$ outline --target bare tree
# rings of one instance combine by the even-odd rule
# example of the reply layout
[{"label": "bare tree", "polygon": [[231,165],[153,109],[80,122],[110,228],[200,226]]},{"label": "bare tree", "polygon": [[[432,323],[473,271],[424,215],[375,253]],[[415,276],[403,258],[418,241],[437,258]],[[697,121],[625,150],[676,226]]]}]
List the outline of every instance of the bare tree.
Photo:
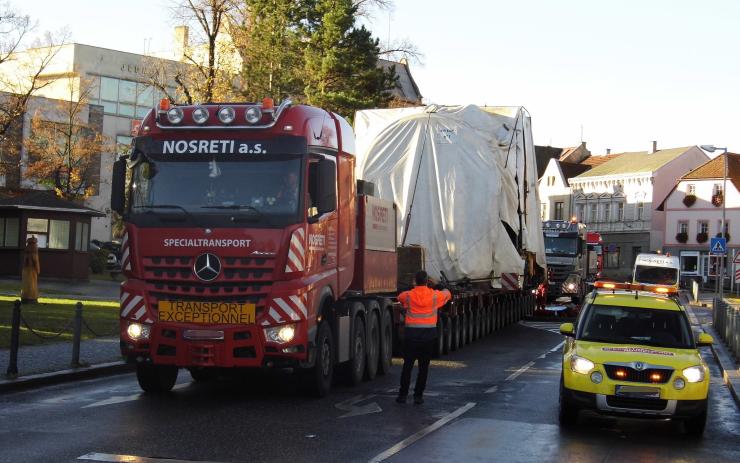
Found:
[{"label": "bare tree", "polygon": [[111,141],[90,123],[90,111],[89,100],[94,87],[93,83],[80,77],[79,79],[68,79],[68,99],[58,100],[52,108],[45,107],[36,110],[31,121],[31,133],[25,144],[29,159],[23,175],[55,190],[58,196],[70,199],[78,199],[85,198],[95,193],[95,181],[101,152],[112,150]]}]

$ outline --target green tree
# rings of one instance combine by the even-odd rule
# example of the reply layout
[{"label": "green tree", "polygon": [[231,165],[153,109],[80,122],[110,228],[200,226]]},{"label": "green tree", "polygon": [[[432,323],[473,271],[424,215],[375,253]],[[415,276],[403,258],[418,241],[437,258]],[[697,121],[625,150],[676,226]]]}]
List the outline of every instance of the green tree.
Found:
[{"label": "green tree", "polygon": [[390,89],[395,85],[396,77],[392,69],[386,71],[376,66],[380,51],[379,43],[365,27],[357,25],[358,3],[351,0],[316,0],[315,9],[310,20],[310,34],[304,54],[305,61],[304,65],[306,85],[304,90],[308,103],[351,117],[356,110],[384,106],[390,99]]}]

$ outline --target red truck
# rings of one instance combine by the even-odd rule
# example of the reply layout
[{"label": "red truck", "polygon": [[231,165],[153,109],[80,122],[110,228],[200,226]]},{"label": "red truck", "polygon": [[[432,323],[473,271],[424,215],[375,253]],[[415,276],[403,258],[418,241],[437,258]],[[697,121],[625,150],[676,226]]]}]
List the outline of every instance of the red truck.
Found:
[{"label": "red truck", "polygon": [[[401,313],[395,298],[398,282],[397,215],[394,204],[359,191],[355,177],[355,144],[351,126],[341,117],[325,110],[284,101],[278,106],[268,99],[258,103],[175,106],[164,100],[144,118],[133,141],[131,154],[114,162],[111,207],[123,217],[125,230],[122,240],[122,269],[127,279],[121,286],[121,351],[128,361],[136,364],[139,386],[150,393],[171,390],[181,368],[187,368],[196,381],[238,368],[293,368],[305,388],[321,396],[330,390],[336,366],[352,385],[390,370],[392,353],[402,332]],[[520,291],[506,294],[460,287],[440,318],[438,353],[445,353],[520,318],[533,299]]]}]

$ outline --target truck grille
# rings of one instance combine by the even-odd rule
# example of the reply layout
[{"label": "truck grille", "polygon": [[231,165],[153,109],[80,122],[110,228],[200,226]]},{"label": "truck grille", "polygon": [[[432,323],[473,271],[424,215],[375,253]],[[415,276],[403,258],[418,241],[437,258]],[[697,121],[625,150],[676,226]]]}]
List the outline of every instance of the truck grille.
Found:
[{"label": "truck grille", "polygon": [[221,275],[210,283],[203,282],[194,275],[193,268],[195,257],[187,256],[176,257],[168,256],[154,256],[143,258],[143,267],[150,307],[157,308],[159,300],[198,301],[212,301],[255,304],[257,319],[261,316],[265,309],[268,295],[272,286],[275,258],[221,257],[222,267]]},{"label": "truck grille", "polygon": [[552,264],[547,266],[549,271],[548,278],[551,283],[562,282],[573,272],[574,266],[570,265],[556,265]]},{"label": "truck grille", "polygon": [[605,369],[607,374],[610,379],[619,381],[645,383],[660,384],[667,383],[672,375],[673,369],[661,369],[653,368],[642,370],[636,370],[630,367],[615,365],[605,365]]}]

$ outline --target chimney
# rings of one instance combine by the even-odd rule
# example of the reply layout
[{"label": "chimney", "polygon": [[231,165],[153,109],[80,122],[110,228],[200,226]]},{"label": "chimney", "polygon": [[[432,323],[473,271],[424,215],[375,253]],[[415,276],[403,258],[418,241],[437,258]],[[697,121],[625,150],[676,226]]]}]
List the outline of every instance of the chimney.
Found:
[{"label": "chimney", "polygon": [[654,154],[657,150],[657,141],[652,141],[651,144],[648,154]]},{"label": "chimney", "polygon": [[176,26],[174,32],[174,58],[179,61],[183,59],[188,48],[189,44],[189,30],[188,26],[182,25],[180,26]]},{"label": "chimney", "polygon": [[611,149],[609,148],[606,149],[606,153],[607,155],[611,154]]}]

